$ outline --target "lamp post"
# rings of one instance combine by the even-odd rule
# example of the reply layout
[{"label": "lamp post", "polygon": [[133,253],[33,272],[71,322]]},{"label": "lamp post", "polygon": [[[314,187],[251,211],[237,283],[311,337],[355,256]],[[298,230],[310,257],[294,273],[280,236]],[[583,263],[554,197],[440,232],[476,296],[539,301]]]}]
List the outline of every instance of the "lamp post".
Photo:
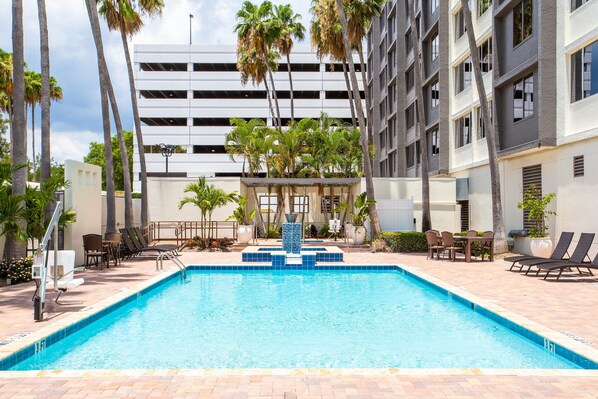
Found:
[{"label": "lamp post", "polygon": [[189,44],[192,45],[192,19],[194,18],[193,14],[190,13],[189,16]]},{"label": "lamp post", "polygon": [[166,162],[166,175],[167,177],[169,172],[168,161],[169,157],[171,157],[174,151],[174,146],[170,145],[167,145],[163,143],[160,143],[159,146],[162,156],[165,158]]}]

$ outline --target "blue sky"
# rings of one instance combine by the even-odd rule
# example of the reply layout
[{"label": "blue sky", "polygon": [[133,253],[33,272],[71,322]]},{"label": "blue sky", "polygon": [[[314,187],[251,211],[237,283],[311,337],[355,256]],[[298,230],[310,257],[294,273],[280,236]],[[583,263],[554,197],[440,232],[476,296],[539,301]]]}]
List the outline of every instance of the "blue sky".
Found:
[{"label": "blue sky", "polygon": [[[49,28],[51,59],[51,73],[58,81],[64,92],[64,101],[52,105],[52,156],[58,161],[69,159],[81,160],[87,152],[89,141],[102,141],[102,132],[96,57],[84,0],[46,1]],[[188,44],[188,16],[190,12],[194,14],[193,27],[193,44],[234,44],[236,40],[232,31],[235,21],[234,15],[242,4],[242,0],[166,0],[163,18],[147,22],[143,30],[132,40],[130,44]],[[120,35],[107,30],[102,22],[106,55],[116,92],[124,127],[129,130],[133,127],[126,68]],[[25,56],[29,69],[39,71],[39,31],[36,1],[24,1]],[[0,0],[0,33],[0,48],[11,53],[11,0]],[[304,23],[308,28],[310,0],[287,0],[273,3],[291,3],[297,13],[302,14]],[[39,108],[36,113],[36,134],[39,142]]]}]

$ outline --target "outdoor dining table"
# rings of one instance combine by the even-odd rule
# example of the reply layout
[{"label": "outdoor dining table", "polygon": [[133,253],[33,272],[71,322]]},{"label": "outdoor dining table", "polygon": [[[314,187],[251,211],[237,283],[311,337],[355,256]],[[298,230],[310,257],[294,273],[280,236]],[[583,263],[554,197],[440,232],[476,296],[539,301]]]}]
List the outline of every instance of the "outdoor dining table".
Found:
[{"label": "outdoor dining table", "polygon": [[105,248],[108,253],[109,257],[107,260],[107,266],[109,269],[110,260],[112,260],[114,264],[115,268],[119,263],[119,253],[118,255],[119,250],[118,245],[119,247],[119,242],[117,242],[109,240],[103,240],[102,243],[103,247]]},{"label": "outdoor dining table", "polygon": [[494,241],[493,237],[483,237],[475,236],[477,237],[458,236],[454,236],[455,241],[465,242],[465,261],[469,263],[472,261],[471,252],[472,242],[489,242],[490,246],[489,261],[492,262],[494,254]]}]

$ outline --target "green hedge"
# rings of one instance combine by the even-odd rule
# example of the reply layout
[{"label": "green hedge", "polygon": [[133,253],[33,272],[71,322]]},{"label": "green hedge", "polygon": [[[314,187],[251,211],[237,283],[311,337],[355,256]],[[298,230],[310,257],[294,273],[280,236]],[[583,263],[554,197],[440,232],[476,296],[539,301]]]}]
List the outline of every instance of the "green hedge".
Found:
[{"label": "green hedge", "polygon": [[0,262],[0,279],[11,279],[11,284],[16,284],[31,281],[31,269],[33,261],[32,258],[22,258],[20,259],[16,259],[4,260]]},{"label": "green hedge", "polygon": [[418,232],[383,232],[381,236],[393,252],[427,252],[427,241],[424,233]]}]

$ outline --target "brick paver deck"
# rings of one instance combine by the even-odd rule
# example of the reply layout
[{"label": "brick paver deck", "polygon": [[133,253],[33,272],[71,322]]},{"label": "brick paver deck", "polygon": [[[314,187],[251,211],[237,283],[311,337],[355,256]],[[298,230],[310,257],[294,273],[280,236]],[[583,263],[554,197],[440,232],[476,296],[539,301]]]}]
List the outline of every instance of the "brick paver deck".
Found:
[{"label": "brick paver deck", "polygon": [[[231,398],[326,398],[335,399],[366,398],[546,398],[551,397],[574,398],[598,398],[598,372],[584,371],[562,371],[540,372],[531,371],[437,370],[379,370],[359,372],[320,370],[256,370],[183,371],[168,371],[0,372],[0,398],[94,398],[98,397]],[[505,309],[598,349],[598,319],[595,315],[598,308],[598,278],[569,278],[560,282],[550,282],[505,271],[506,263],[501,261],[467,264],[463,262],[431,261],[420,255],[345,253],[346,264],[403,264],[497,305]],[[84,285],[63,295],[65,307],[48,301],[49,319],[42,323],[33,323],[31,306],[32,284],[0,288],[0,340],[25,332],[35,331],[57,322],[129,287],[134,287],[157,274],[153,260],[133,260],[109,271],[89,270],[81,274],[87,280]],[[184,253],[183,258],[187,264],[240,264],[241,253]]]}]

